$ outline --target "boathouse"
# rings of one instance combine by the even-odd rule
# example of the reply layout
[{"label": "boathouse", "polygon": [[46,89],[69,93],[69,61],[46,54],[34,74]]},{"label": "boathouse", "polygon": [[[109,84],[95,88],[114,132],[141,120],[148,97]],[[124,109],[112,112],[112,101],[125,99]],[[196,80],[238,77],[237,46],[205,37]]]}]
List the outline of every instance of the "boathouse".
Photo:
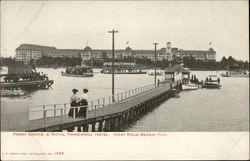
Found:
[{"label": "boathouse", "polygon": [[165,80],[169,80],[173,82],[177,79],[181,79],[184,82],[188,81],[190,78],[190,71],[184,68],[183,66],[179,65],[175,65],[175,66],[167,68],[165,71]]}]

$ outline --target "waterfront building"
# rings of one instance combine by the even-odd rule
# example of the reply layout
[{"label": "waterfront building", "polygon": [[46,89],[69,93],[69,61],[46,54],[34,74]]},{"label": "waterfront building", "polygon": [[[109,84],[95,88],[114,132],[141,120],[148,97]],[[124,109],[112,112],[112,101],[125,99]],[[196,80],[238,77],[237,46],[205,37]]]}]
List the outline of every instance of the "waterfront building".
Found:
[{"label": "waterfront building", "polygon": [[73,58],[77,58],[81,57],[81,55],[83,52],[83,50],[81,49],[57,49],[57,52],[51,57],[66,57]]},{"label": "waterfront building", "polygon": [[32,59],[36,60],[41,58],[44,55],[54,55],[56,53],[57,49],[55,47],[45,46],[36,45],[30,44],[21,44],[16,50],[16,58],[18,61],[22,61],[27,63],[28,62]]},{"label": "waterfront building", "polygon": [[176,57],[180,57],[182,59],[185,57],[192,57],[197,60],[202,60],[206,61],[207,59],[207,61],[216,60],[216,53],[213,48],[211,48],[207,51],[201,50],[181,50],[183,49],[178,50],[175,54]]},{"label": "waterfront building", "polygon": [[[112,58],[112,50],[102,49],[93,49],[87,45],[84,49],[57,49],[56,47],[44,46],[29,44],[21,44],[16,50],[16,59],[19,61],[28,62],[32,59],[39,60],[42,56],[55,57],[61,57],[80,58],[83,60],[97,59]],[[192,57],[198,60],[206,60],[204,61],[216,60],[216,52],[211,48],[208,50],[184,50],[176,48],[172,48],[171,43],[167,41],[166,46],[156,51],[156,60],[161,61],[164,59],[169,61],[173,59],[173,57],[179,57],[181,60],[185,57]],[[115,59],[130,58],[134,58],[149,59],[154,62],[155,58],[155,50],[139,50],[133,49],[128,46],[127,48],[123,49],[119,49],[115,50]]]}]

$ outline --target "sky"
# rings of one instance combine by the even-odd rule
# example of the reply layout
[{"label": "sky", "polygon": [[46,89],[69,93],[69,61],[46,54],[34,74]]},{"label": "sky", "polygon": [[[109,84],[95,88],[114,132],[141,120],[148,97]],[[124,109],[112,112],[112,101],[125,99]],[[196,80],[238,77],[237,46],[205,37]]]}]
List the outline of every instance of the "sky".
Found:
[{"label": "sky", "polygon": [[124,49],[127,47],[126,42],[129,41],[129,46],[133,49],[150,49],[154,50],[154,42],[159,43],[158,48],[166,47],[166,42],[170,41],[173,47],[177,47],[186,50],[206,50],[210,47],[209,43],[212,42],[211,46],[216,52],[217,61],[224,57],[232,56],[239,60],[249,61],[249,29],[248,14],[249,4],[247,0],[243,1],[143,1],[59,1],[1,1],[1,57],[15,56],[15,50],[21,43],[26,43],[49,46],[54,46],[59,49],[84,49],[87,45],[94,49],[111,49],[112,41],[111,34],[107,32],[113,29],[120,31],[115,36],[115,49]]}]

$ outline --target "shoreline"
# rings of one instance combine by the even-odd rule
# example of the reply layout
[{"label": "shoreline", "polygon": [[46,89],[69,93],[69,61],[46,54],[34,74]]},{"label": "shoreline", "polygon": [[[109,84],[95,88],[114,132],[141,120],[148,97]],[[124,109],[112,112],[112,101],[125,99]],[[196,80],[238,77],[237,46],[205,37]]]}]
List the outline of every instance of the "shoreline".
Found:
[{"label": "shoreline", "polygon": [[[221,70],[211,69],[197,68],[188,68],[188,70],[195,71],[223,71],[228,69],[219,69]],[[40,66],[35,68],[52,68],[50,69],[57,68],[68,68],[66,67],[50,67],[44,66]],[[98,67],[93,67],[93,69],[102,69],[104,68]],[[154,70],[154,68],[146,68],[148,69],[144,69],[147,70]],[[156,69],[159,70],[166,70],[164,69]]]}]

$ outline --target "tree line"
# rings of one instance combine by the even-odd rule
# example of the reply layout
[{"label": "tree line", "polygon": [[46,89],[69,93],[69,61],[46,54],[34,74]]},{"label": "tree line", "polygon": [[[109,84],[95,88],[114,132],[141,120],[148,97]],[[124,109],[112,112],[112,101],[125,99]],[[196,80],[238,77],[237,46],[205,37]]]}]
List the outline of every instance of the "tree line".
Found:
[{"label": "tree line", "polygon": [[195,60],[195,58],[191,57],[184,57],[183,60],[184,67],[191,68],[189,69],[206,70],[226,70],[234,68],[241,69],[245,69],[245,70],[249,69],[249,62],[247,61],[243,61],[234,59],[232,56],[230,56],[227,58],[223,56],[221,60],[219,61],[214,61]]},{"label": "tree line", "polygon": [[[211,61],[197,60],[192,57],[184,57],[182,61],[179,57],[174,57],[174,58],[170,63],[168,60],[164,59],[161,61],[157,61],[155,62],[147,58],[139,58],[129,57],[120,59],[116,59],[113,61],[118,62],[133,62],[137,64],[139,64],[149,69],[150,68],[154,68],[155,66],[158,68],[163,69],[167,68],[171,64],[172,66],[176,64],[183,64],[184,66],[185,67],[196,70],[225,70],[229,68],[227,67],[233,66],[237,67],[241,69],[249,69],[249,62],[247,61],[243,61],[234,59],[232,56],[227,57],[229,58],[224,57],[219,61],[209,60]],[[80,65],[82,61],[81,58],[58,57],[50,57],[44,56],[39,59],[30,61],[29,63],[31,66],[42,67],[52,68],[57,67],[66,67]],[[104,62],[111,62],[112,60],[113,59],[107,57],[103,57],[100,59],[92,59],[88,61],[85,62],[86,65],[92,66],[95,68],[102,68]],[[15,65],[16,64],[20,65],[23,63],[21,62],[17,62],[14,58],[10,57],[6,58],[1,57],[1,66]]]}]

